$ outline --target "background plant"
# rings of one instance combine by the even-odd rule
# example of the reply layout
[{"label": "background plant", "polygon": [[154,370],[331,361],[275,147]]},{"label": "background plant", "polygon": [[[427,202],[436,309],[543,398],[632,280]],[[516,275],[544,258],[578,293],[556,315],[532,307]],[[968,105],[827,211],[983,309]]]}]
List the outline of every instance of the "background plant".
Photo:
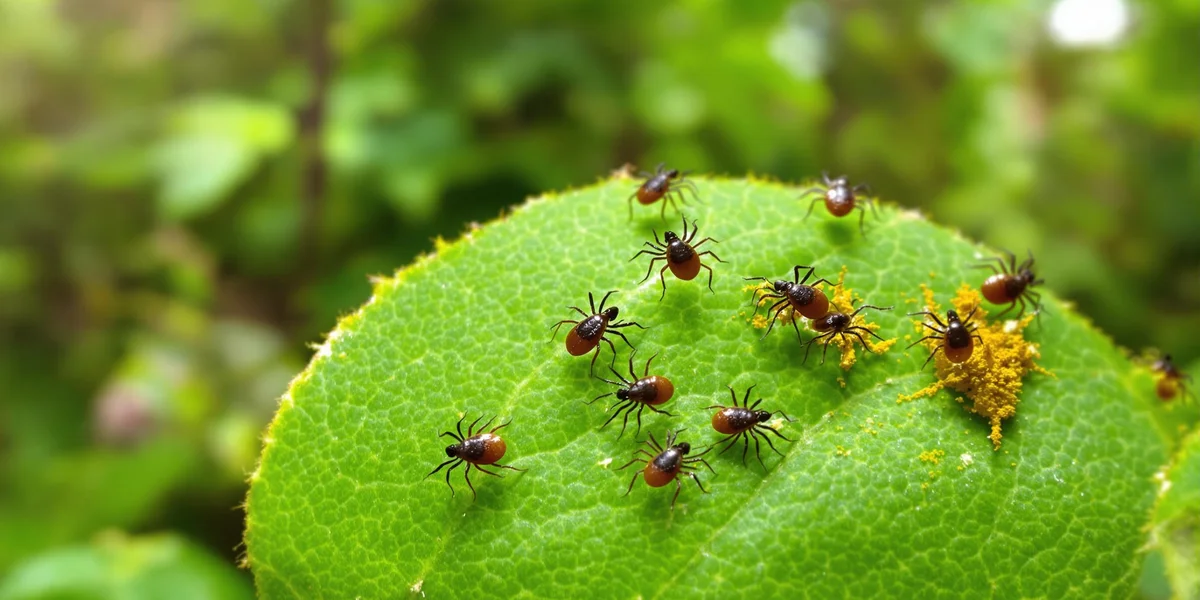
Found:
[{"label": "background plant", "polygon": [[[511,3],[333,1],[0,0],[0,312],[2,403],[0,407],[0,530],[0,572],[55,545],[84,541],[99,529],[175,530],[232,559],[242,524],[236,506],[275,400],[335,318],[359,305],[371,292],[364,273],[388,273],[429,248],[432,236],[456,237],[467,220],[486,220],[527,195],[585,183],[627,161],[649,167],[662,160],[702,171],[770,173],[788,181],[845,171],[906,206],[918,207],[988,243],[1057,257],[1042,269],[1051,286],[1127,347],[1160,346],[1190,366],[1200,354],[1200,242],[1196,241],[1200,76],[1193,67],[1200,8],[1189,2],[1129,3],[1129,28],[1114,47],[1065,47],[1045,28],[1052,2],[823,4],[815,3],[686,3],[649,9],[635,2]],[[115,476],[134,485],[105,485]]]}]

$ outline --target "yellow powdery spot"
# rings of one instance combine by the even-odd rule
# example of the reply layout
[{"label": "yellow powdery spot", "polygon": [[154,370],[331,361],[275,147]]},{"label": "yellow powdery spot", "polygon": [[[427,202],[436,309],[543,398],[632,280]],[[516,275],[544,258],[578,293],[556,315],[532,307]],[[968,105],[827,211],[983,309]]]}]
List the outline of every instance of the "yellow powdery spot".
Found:
[{"label": "yellow powdery spot", "polygon": [[847,449],[840,445],[836,446],[835,455],[843,457],[847,457],[851,455],[851,451]]},{"label": "yellow powdery spot", "polygon": [[[855,311],[855,299],[853,291],[844,285],[844,280],[847,272],[847,268],[844,264],[839,273],[835,291],[830,301],[834,310],[848,315]],[[839,364],[843,370],[849,371],[857,361],[856,351],[854,343],[859,339],[851,335],[836,335],[831,337],[833,343],[839,349],[841,356]],[[883,354],[896,343],[895,339],[876,342],[871,335],[863,335],[862,337],[870,351],[877,354]],[[876,323],[871,323],[866,320],[866,311],[856,315],[848,327],[858,326],[874,332],[879,330],[880,326]],[[858,302],[862,304],[863,298],[857,297]]]},{"label": "yellow powdery spot", "polygon": [[[775,293],[772,283],[764,281],[758,284],[747,285],[742,287],[742,293],[749,292],[755,295],[754,307],[755,313],[750,322],[756,329],[766,329],[769,325],[772,313],[758,314],[759,309],[765,306],[769,307],[781,300],[780,298],[770,298],[765,295],[769,293]],[[798,317],[789,303],[778,314],[776,326],[789,324]]]},{"label": "yellow powdery spot", "polygon": [[925,462],[932,463],[936,465],[940,463],[945,454],[944,450],[938,449],[933,449],[921,453],[918,457],[920,461]]},{"label": "yellow powdery spot", "polygon": [[[1001,424],[1003,420],[1015,416],[1024,377],[1030,370],[1054,376],[1033,362],[1039,355],[1038,344],[1026,341],[1022,333],[1036,315],[1026,315],[1022,320],[986,324],[986,310],[980,305],[981,299],[977,291],[968,284],[962,284],[952,302],[957,312],[964,317],[979,305],[970,323],[977,325],[975,331],[982,340],[982,345],[978,341],[970,359],[960,364],[951,363],[941,351],[934,358],[938,380],[929,386],[912,394],[899,396],[899,402],[930,396],[944,388],[950,388],[964,395],[970,401],[969,405],[961,398],[964,408],[987,419],[991,426],[989,437],[995,449],[999,449],[1002,437]],[[932,291],[923,285],[926,307],[930,312],[941,313],[941,307],[934,301]],[[928,340],[924,343],[931,352],[941,340]],[[914,327],[922,329],[918,321]]]}]

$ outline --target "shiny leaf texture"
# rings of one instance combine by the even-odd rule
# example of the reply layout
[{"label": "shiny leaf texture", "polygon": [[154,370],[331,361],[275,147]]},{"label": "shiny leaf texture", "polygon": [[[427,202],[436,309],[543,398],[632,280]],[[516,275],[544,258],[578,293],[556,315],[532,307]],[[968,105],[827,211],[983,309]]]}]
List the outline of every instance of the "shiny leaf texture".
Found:
[{"label": "shiny leaf texture", "polygon": [[[897,398],[934,382],[925,347],[903,348],[916,338],[910,311],[922,310],[920,284],[928,284],[944,305],[964,281],[978,286],[987,272],[973,267],[988,252],[914,214],[884,204],[859,233],[856,214],[837,220],[820,207],[806,220],[801,188],[761,181],[697,179],[700,199],[682,207],[719,257],[710,294],[704,270],[691,282],[668,277],[663,301],[657,273],[641,284],[649,257],[629,261],[655,229],[680,231],[677,213],[636,205],[631,223],[626,200],[640,182],[616,176],[593,187],[534,199],[499,221],[477,229],[389,278],[379,279],[371,302],[342,320],[282,399],[248,497],[247,553],[262,598],[354,597],[389,598],[420,591],[434,597],[747,597],[1105,596],[1129,594],[1137,577],[1147,515],[1156,495],[1151,481],[1180,433],[1158,426],[1152,381],[1107,339],[1045,290],[1047,313],[1026,331],[1052,376],[1028,373],[1016,417],[1005,422],[1003,445],[994,451],[986,421],[963,410],[949,392],[901,404]],[[766,339],[752,324],[747,276],[789,279],[794,264],[816,265],[818,276],[834,279],[845,266],[845,284],[867,302],[896,309],[869,315],[882,336],[898,342],[883,355],[861,354],[852,370],[842,371],[833,351],[821,366],[818,347],[807,362],[790,326],[778,326]],[[603,424],[607,400],[583,404],[613,387],[588,377],[589,357],[571,357],[547,327],[576,313],[568,309],[612,289],[621,317],[651,327],[624,329],[642,361],[658,352],[653,371],[674,381],[675,397],[663,406],[678,418],[647,413],[641,435]],[[681,438],[697,448],[719,440],[706,408],[751,385],[767,410],[783,410],[795,420],[779,429],[795,443],[775,439],[783,458],[763,448],[766,472],[753,457],[743,466],[739,450],[705,456],[717,473],[699,472],[708,494],[687,480],[673,511],[674,486],[648,488],[641,480],[623,497],[635,468],[619,471],[649,434],[687,427]],[[439,474],[424,478],[444,458],[448,439],[437,436],[460,419],[495,416],[513,423],[501,432],[509,448],[502,462],[528,470],[498,479],[475,473],[475,501],[457,470],[453,497]],[[606,374],[611,354],[603,348],[596,372]],[[629,350],[616,338],[622,368]]]}]

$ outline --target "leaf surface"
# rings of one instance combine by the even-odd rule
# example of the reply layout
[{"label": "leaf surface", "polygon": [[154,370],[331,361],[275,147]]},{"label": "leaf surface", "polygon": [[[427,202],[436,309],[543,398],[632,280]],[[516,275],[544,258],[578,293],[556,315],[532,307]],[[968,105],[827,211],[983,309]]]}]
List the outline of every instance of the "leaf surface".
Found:
[{"label": "leaf surface", "polygon": [[[1043,322],[1026,330],[1053,376],[1028,374],[1016,417],[1005,422],[1003,445],[994,451],[986,421],[963,410],[949,391],[905,404],[896,400],[935,381],[924,346],[903,349],[915,336],[911,311],[921,310],[922,282],[946,305],[961,282],[982,282],[975,245],[910,213],[883,205],[860,236],[856,214],[836,220],[819,207],[807,221],[798,188],[754,181],[697,179],[701,199],[683,207],[720,258],[710,294],[704,270],[691,282],[667,276],[667,297],[661,302],[657,273],[641,284],[649,258],[629,261],[655,229],[680,231],[676,214],[659,221],[659,206],[637,206],[629,223],[626,200],[638,181],[616,178],[588,188],[533,200],[502,221],[487,225],[378,283],[370,303],[344,318],[283,399],[251,483],[246,541],[260,593],[265,598],[386,598],[417,589],[435,597],[869,597],[1125,595],[1136,583],[1145,521],[1156,496],[1151,481],[1179,433],[1159,424],[1151,380],[1103,336],[1046,291]],[[817,275],[834,279],[844,265],[846,285],[867,302],[896,309],[869,317],[895,345],[883,355],[865,355],[847,372],[838,367],[835,349],[821,366],[817,348],[806,364],[792,328],[782,324],[766,338],[751,325],[746,276],[790,279],[796,263],[817,266]],[[618,438],[619,424],[601,430],[607,400],[583,403],[613,388],[588,376],[589,357],[568,356],[561,334],[551,343],[549,326],[611,289],[621,317],[652,327],[625,329],[640,362],[658,352],[653,371],[674,381],[675,397],[663,407],[679,417],[646,414],[642,434]],[[751,454],[743,467],[740,448],[708,459],[718,474],[699,473],[708,495],[687,480],[673,511],[674,485],[650,489],[640,480],[623,496],[635,469],[615,470],[632,458],[646,434],[687,427],[681,438],[698,447],[720,440],[704,407],[729,402],[729,385],[741,393],[752,384],[767,410],[783,410],[795,420],[779,429],[795,443],[775,439],[783,458],[763,448],[766,473]],[[423,479],[445,457],[443,432],[459,419],[495,416],[513,423],[501,432],[509,449],[502,462],[528,470],[498,479],[475,473],[476,501],[456,470],[453,497],[439,474]],[[601,375],[611,356],[606,346],[596,367]],[[621,371],[629,350],[616,338]]]}]

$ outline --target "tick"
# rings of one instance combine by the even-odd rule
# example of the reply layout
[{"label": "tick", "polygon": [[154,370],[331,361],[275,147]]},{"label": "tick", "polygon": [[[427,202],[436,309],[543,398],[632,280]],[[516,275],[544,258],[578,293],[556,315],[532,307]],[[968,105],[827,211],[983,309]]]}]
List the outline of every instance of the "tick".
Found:
[{"label": "tick", "polygon": [[854,318],[863,310],[869,308],[876,310],[890,310],[895,307],[879,307],[871,305],[863,305],[849,315],[839,312],[831,312],[817,319],[811,320],[810,327],[820,334],[809,341],[806,346],[804,362],[806,362],[812,344],[825,337],[821,364],[824,363],[828,347],[834,336],[840,336],[844,339],[846,335],[854,335],[868,352],[873,352],[862,337],[859,330],[884,341],[882,337],[867,328],[862,326],[852,325]]},{"label": "tick", "polygon": [[761,458],[759,438],[767,441],[770,448],[781,456],[785,456],[775,448],[772,441],[764,432],[769,432],[789,442],[793,441],[766,424],[774,414],[778,414],[791,423],[792,419],[781,411],[770,412],[756,409],[762,401],[761,397],[752,405],[748,404],[748,398],[754,385],[747,389],[740,406],[732,386],[728,388],[733,402],[732,406],[716,405],[705,407],[709,409],[721,409],[712,416],[712,428],[721,433],[729,436],[717,444],[728,442],[719,455],[733,447],[738,439],[743,439],[744,447],[742,460],[745,466],[750,437],[755,437],[756,455],[761,465],[766,468]]},{"label": "tick", "polygon": [[441,433],[439,437],[448,436],[455,439],[457,443],[447,446],[445,452],[450,459],[442,463],[429,473],[426,478],[436,473],[446,466],[450,465],[445,474],[445,480],[454,497],[455,491],[450,482],[451,471],[461,464],[467,464],[464,474],[465,479],[473,494],[473,498],[477,498],[476,491],[469,477],[472,467],[479,471],[492,476],[503,477],[482,467],[486,465],[517,471],[526,470],[497,463],[506,453],[506,444],[496,432],[510,424],[511,421],[499,425],[484,433],[496,418],[489,419],[479,430],[479,434],[475,432],[475,427],[482,418],[481,416],[469,425],[467,433],[464,437],[461,426],[465,416],[460,418],[456,425],[457,433],[449,431]]},{"label": "tick", "polygon": [[591,313],[587,313],[575,306],[567,307],[578,312],[583,316],[583,320],[563,320],[551,326],[553,330],[552,341],[561,326],[568,323],[575,325],[568,334],[565,341],[566,350],[573,356],[580,356],[594,351],[590,372],[594,369],[594,364],[599,354],[599,345],[601,341],[607,343],[613,352],[613,360],[610,366],[615,365],[616,351],[612,342],[606,336],[606,332],[619,337],[631,348],[634,348],[623,333],[614,330],[631,326],[647,329],[634,321],[616,321],[620,310],[615,306],[605,308],[606,301],[615,291],[610,291],[603,297],[598,311],[592,293],[588,294]]},{"label": "tick", "polygon": [[633,364],[633,352],[629,358],[630,379],[626,379],[612,367],[609,368],[620,381],[597,378],[602,381],[619,387],[620,389],[597,397],[587,404],[591,404],[603,397],[615,395],[619,401],[607,410],[616,409],[600,429],[603,429],[619,415],[624,414],[622,429],[618,439],[623,436],[630,413],[636,413],[637,433],[640,433],[642,411],[647,408],[657,413],[669,416],[677,416],[655,407],[669,401],[673,395],[674,387],[671,381],[665,377],[656,375],[649,375],[650,364],[657,355],[653,355],[647,360],[643,376],[639,378],[635,372]]},{"label": "tick", "polygon": [[682,191],[687,190],[691,192],[694,198],[698,200],[698,193],[694,183],[687,179],[688,172],[681,172],[676,169],[665,169],[665,164],[659,163],[654,173],[639,173],[646,179],[628,199],[630,218],[632,220],[633,211],[632,206],[635,197],[641,205],[648,205],[663,200],[663,204],[660,216],[665,220],[665,210],[668,202],[673,204],[676,200],[682,204],[686,204],[686,199]]},{"label": "tick", "polygon": [[1027,260],[1017,266],[1014,253],[1004,250],[1008,258],[1007,264],[1001,257],[995,256],[987,260],[994,260],[996,264],[989,262],[976,266],[980,268],[991,268],[995,274],[987,278],[982,285],[982,293],[987,300],[993,304],[1010,304],[1005,310],[997,314],[997,317],[1006,313],[1019,303],[1021,307],[1016,318],[1020,318],[1024,314],[1027,301],[1033,305],[1036,311],[1041,312],[1041,299],[1039,294],[1029,288],[1043,283],[1042,279],[1036,277],[1033,271],[1034,260],[1031,251]]},{"label": "tick", "polygon": [[1174,399],[1181,391],[1185,398],[1192,396],[1187,384],[1191,380],[1191,376],[1179,370],[1172,360],[1170,355],[1164,355],[1152,364],[1151,369],[1161,375],[1156,383],[1156,392],[1159,398],[1165,402]]},{"label": "tick", "polygon": [[[778,280],[773,283],[774,292],[757,287],[752,294],[756,315],[759,306],[764,299],[779,299],[766,312],[774,314],[763,338],[770,333],[779,315],[789,306],[797,313],[809,319],[817,319],[828,313],[829,301],[824,292],[814,286],[821,283],[831,286],[836,285],[823,278],[818,279],[808,286],[807,282],[814,272],[814,267],[795,265],[793,281]],[[795,318],[792,322],[799,340],[803,341]],[[752,277],[745,280],[755,280],[768,281],[765,277]],[[808,269],[802,280],[799,274],[801,269]],[[765,293],[761,296],[757,295],[760,290]]]},{"label": "tick", "polygon": [[709,271],[708,286],[710,291],[715,293],[712,287],[713,269],[702,263],[700,257],[708,255],[719,262],[725,262],[711,251],[697,253],[696,248],[707,242],[720,243],[709,236],[692,245],[697,232],[696,221],[692,220],[692,228],[689,233],[687,218],[683,217],[683,238],[668,230],[664,235],[665,243],[659,241],[657,232],[654,231],[655,243],[645,242],[652,250],[642,249],[629,260],[635,260],[644,253],[652,256],[646,276],[639,283],[646,281],[651,275],[656,261],[663,259],[666,263],[660,271],[660,279],[662,286],[660,301],[665,297],[666,288],[665,273],[668,267],[676,278],[686,281],[694,279],[702,268]]},{"label": "tick", "polygon": [[928,339],[942,340],[941,344],[932,351],[923,364],[922,369],[932,360],[939,350],[942,350],[949,361],[955,364],[960,364],[965,362],[972,356],[974,347],[974,340],[978,340],[982,344],[982,339],[977,333],[973,333],[976,328],[971,322],[972,317],[978,309],[977,305],[967,316],[966,320],[960,320],[959,316],[955,310],[948,310],[945,324],[935,314],[929,311],[923,311],[911,313],[907,316],[925,315],[931,318],[938,324],[937,328],[925,321],[921,324],[934,332],[909,345],[908,349]]},{"label": "tick", "polygon": [[863,205],[869,205],[878,219],[878,213],[874,202],[867,198],[859,196],[860,192],[869,191],[869,186],[862,184],[851,187],[846,176],[841,176],[831,180],[827,173],[822,172],[823,185],[813,187],[804,191],[801,200],[816,192],[821,196],[812,201],[804,219],[811,215],[813,209],[817,203],[823,200],[829,213],[839,218],[850,213],[856,208],[862,211],[860,215],[860,232],[865,236],[864,220],[866,211]]},{"label": "tick", "polygon": [[[666,439],[667,448],[664,450],[651,433],[646,443],[656,452],[652,454],[645,449],[640,449],[634,454],[646,457],[637,457],[616,470],[622,470],[636,463],[646,463],[641,473],[647,485],[657,488],[675,481],[677,488],[671,503],[672,511],[682,487],[677,477],[682,473],[692,477],[703,493],[707,493],[696,474],[699,469],[695,463],[701,463],[716,475],[710,464],[701,457],[709,451],[711,447],[700,453],[690,456],[691,446],[686,442],[676,443],[678,432],[668,432]],[[638,475],[636,473],[631,480],[625,496],[630,493]]]}]

